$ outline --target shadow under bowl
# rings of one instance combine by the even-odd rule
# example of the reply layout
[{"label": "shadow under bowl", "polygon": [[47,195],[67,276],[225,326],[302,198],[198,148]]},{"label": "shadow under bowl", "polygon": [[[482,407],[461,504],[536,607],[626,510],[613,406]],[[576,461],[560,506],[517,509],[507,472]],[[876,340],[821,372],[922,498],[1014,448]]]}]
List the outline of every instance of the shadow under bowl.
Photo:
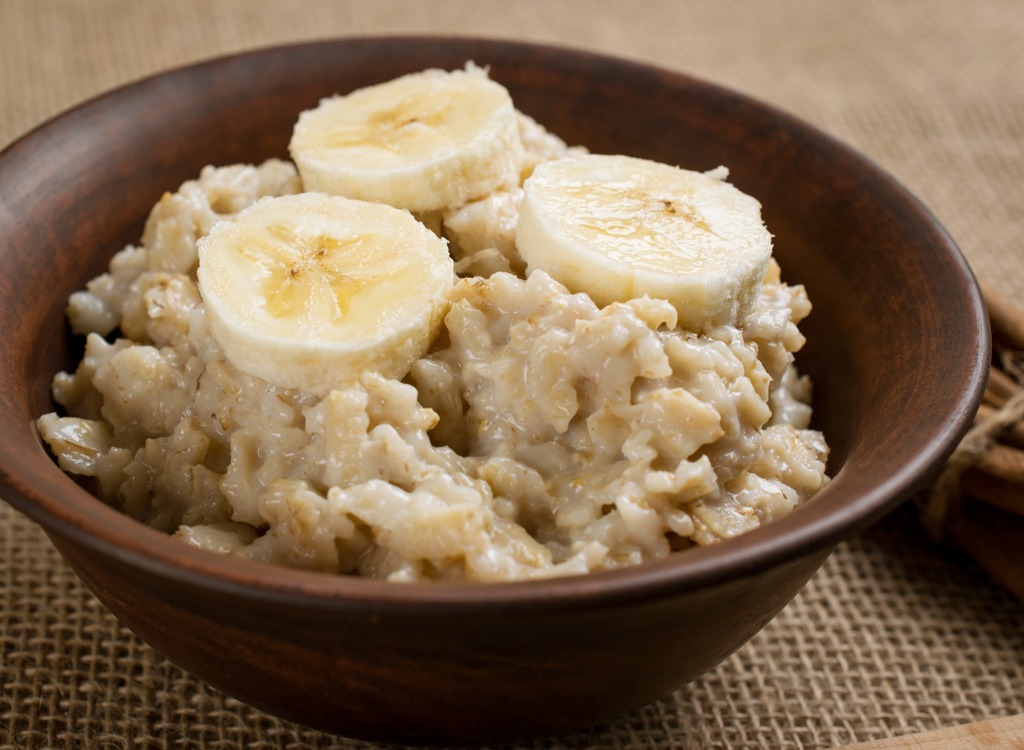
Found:
[{"label": "shadow under bowl", "polygon": [[[41,525],[76,573],[115,615],[172,662],[247,703],[294,721],[353,737],[413,743],[480,743],[554,734],[593,725],[643,705],[708,671],[752,636],[798,592],[840,539],[885,513],[930,478],[968,427],[982,390],[989,357],[987,319],[972,275],[953,242],[923,206],[884,172],[839,143],[783,112],[686,76],[580,51],[474,39],[382,38],[315,43],[235,55],[150,78],[92,100],[39,127],[0,154],[0,317],[8,323],[0,345],[0,489],[8,502]],[[521,109],[570,142],[598,152],[631,154],[700,170],[727,165],[734,185],[760,199],[786,281],[805,284],[816,309],[801,327],[809,341],[798,362],[815,383],[815,422],[832,444],[831,485],[788,517],[736,539],[631,569],[549,581],[495,585],[398,585],[273,568],[194,550],[127,518],[91,496],[57,468],[41,443],[33,419],[52,409],[50,381],[80,351],[63,320],[67,296],[104,269],[112,253],[139,238],[146,214],[162,193],[197,175],[201,167],[284,157],[296,115],[323,97],[429,67],[460,68],[468,59],[487,66]]]}]

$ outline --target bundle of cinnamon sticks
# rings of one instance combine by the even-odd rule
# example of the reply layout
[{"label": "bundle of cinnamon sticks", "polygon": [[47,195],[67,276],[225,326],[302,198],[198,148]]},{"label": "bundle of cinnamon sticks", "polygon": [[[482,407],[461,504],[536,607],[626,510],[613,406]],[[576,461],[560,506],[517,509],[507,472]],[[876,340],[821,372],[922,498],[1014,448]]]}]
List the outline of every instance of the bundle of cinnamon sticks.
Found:
[{"label": "bundle of cinnamon sticks", "polygon": [[972,429],[939,475],[925,507],[924,520],[935,536],[953,543],[977,560],[989,573],[1019,597],[1024,600],[1024,310],[984,283],[982,288],[991,321],[994,354],[983,398]]}]

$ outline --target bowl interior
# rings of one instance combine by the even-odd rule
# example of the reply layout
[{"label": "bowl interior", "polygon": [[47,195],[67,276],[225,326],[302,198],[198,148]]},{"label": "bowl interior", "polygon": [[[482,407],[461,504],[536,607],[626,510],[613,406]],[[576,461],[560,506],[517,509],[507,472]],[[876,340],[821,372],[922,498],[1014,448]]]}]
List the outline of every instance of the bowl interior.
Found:
[{"label": "bowl interior", "polygon": [[[760,199],[786,281],[806,284],[815,310],[801,327],[809,341],[798,362],[815,383],[815,421],[832,444],[831,484],[816,500],[779,522],[732,542],[647,567],[608,575],[610,590],[638,584],[692,586],[828,544],[893,506],[940,464],[967,426],[981,393],[988,355],[986,318],[965,260],[932,216],[891,178],[850,150],[785,114],[698,80],[586,53],[501,42],[402,38],[328,42],[245,54],[175,71],[103,96],[55,119],[8,148],[0,158],[0,314],[10,325],[0,344],[0,468],[5,498],[50,529],[112,548],[138,563],[209,573],[237,582],[259,579],[261,585],[315,593],[352,592],[354,583],[283,570],[256,574],[245,564],[196,553],[110,510],[61,474],[39,442],[32,420],[52,408],[49,387],[55,371],[72,367],[79,350],[63,319],[67,296],[105,268],[111,254],[139,238],[147,212],[162,193],[195,176],[202,167],[283,157],[297,114],[326,96],[429,67],[455,68],[470,60],[490,67],[492,77],[508,87],[517,106],[569,142],[603,153],[627,153],[701,170],[726,165],[736,186]],[[558,592],[560,582],[526,584],[528,591]],[[368,582],[355,583],[376,598],[392,596]],[[401,596],[455,597],[435,590]]]}]

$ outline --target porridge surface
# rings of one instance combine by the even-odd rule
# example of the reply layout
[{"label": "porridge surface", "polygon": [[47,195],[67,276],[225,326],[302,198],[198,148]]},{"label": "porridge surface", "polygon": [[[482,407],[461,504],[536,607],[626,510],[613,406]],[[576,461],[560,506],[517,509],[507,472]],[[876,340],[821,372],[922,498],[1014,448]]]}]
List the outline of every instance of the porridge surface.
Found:
[{"label": "porridge surface", "polygon": [[262,197],[301,193],[303,184],[291,163],[274,160],[255,166],[209,167],[154,206],[140,244],[115,254],[108,270],[70,298],[68,313],[74,332],[86,335],[85,355],[75,372],[56,375],[52,392],[63,413],[41,416],[39,430],[65,471],[96,478],[97,494],[134,517],[191,545],[284,566],[405,581],[436,580],[498,581],[573,574],[634,564],[735,536],[790,512],[824,486],[827,447],[821,434],[808,429],[810,385],[793,367],[793,355],[804,343],[796,325],[811,309],[803,287],[783,284],[772,260],[756,298],[740,320],[695,331],[680,327],[676,307],[646,296],[599,307],[585,294],[573,294],[541,269],[529,273],[515,247],[515,232],[523,181],[538,164],[574,151],[529,118],[516,114],[523,146],[519,181],[464,204],[418,214],[417,218],[448,240],[458,277],[440,333],[401,380],[368,371],[322,396],[270,384],[235,368],[211,334],[197,282],[197,243],[219,221],[229,219]]}]

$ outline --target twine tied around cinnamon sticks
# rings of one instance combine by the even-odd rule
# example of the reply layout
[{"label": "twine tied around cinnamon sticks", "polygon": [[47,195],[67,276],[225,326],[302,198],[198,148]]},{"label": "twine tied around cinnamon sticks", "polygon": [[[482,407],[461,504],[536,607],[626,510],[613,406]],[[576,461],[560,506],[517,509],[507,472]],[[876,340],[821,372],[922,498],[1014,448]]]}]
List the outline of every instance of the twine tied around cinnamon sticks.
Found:
[{"label": "twine tied around cinnamon sticks", "polygon": [[972,427],[942,469],[923,504],[921,516],[923,524],[935,539],[951,541],[973,557],[998,580],[1024,600],[1024,372],[1019,363],[1024,351],[1024,310],[982,282],[982,289],[989,312],[996,356],[988,377],[983,401]]},{"label": "twine tied around cinnamon sticks", "polygon": [[[989,406],[984,413],[979,409],[979,419],[968,432],[946,463],[931,490],[931,495],[922,513],[922,522],[935,539],[940,540],[944,537],[946,525],[959,510],[963,475],[970,469],[979,464],[989,451],[1001,451],[995,440],[1008,429],[1021,422],[1024,417],[1024,390],[1020,390],[998,409]],[[1008,460],[997,460],[989,462],[995,464],[996,475],[1007,473],[999,470],[1005,466],[1014,471],[1018,462],[1017,456],[1011,456]],[[1020,468],[1024,472],[1024,463]]]}]

